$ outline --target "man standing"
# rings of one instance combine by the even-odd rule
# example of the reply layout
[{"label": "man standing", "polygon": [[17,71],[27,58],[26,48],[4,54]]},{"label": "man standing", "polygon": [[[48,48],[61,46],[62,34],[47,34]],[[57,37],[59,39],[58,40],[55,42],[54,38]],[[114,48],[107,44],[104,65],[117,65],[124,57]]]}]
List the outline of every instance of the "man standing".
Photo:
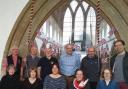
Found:
[{"label": "man standing", "polygon": [[37,56],[38,49],[36,48],[38,47],[32,46],[30,50],[30,54],[29,54],[23,59],[23,63],[21,69],[22,67],[21,72],[21,74],[23,78],[28,78],[29,76],[29,72],[30,68],[37,68],[38,63],[40,58]]},{"label": "man standing", "polygon": [[82,60],[81,64],[81,68],[85,73],[88,79],[89,79],[90,87],[92,89],[96,89],[97,83],[99,81],[100,77],[100,69],[101,71],[100,64],[101,64],[99,58],[98,60],[98,56],[96,56],[95,52],[95,48],[92,47],[88,48],[87,52],[88,50],[87,56],[85,56]]},{"label": "man standing", "polygon": [[61,55],[59,62],[60,68],[61,73],[66,76],[67,82],[69,86],[72,81],[76,70],[77,69],[80,67],[80,59],[79,55],[74,52],[73,53],[73,48],[72,44],[68,44],[65,46],[65,50],[66,52],[65,53]]},{"label": "man standing", "polygon": [[45,51],[45,57],[42,57],[39,62],[38,65],[38,77],[43,80],[41,81],[44,81],[44,78],[48,75],[52,73],[52,64],[57,63],[58,63],[57,59],[53,57],[52,56],[52,49],[50,48],[46,48]]},{"label": "man standing", "polygon": [[114,76],[114,80],[119,83],[120,89],[128,89],[128,54],[127,50],[126,52],[125,49],[124,45],[125,47],[125,42],[122,40],[118,40],[114,42],[114,46],[116,53],[117,54],[113,56],[110,61],[110,65],[112,70],[113,70]]}]

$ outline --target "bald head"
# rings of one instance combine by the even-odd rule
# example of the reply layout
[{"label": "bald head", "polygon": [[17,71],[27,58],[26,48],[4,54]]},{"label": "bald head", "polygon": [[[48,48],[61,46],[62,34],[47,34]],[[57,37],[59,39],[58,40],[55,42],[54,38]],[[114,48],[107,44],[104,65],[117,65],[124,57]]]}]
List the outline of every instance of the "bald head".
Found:
[{"label": "bald head", "polygon": [[67,44],[65,47],[66,53],[70,55],[73,53],[73,48],[72,44]]},{"label": "bald head", "polygon": [[95,48],[94,47],[90,47],[89,49],[88,47],[88,57],[94,57],[95,55]]}]

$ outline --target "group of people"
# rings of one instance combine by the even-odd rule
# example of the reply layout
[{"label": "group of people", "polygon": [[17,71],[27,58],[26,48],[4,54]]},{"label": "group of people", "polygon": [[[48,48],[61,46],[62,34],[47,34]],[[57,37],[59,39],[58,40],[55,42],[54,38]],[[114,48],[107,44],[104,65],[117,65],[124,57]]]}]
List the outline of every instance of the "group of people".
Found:
[{"label": "group of people", "polygon": [[6,75],[2,77],[0,85],[0,89],[128,89],[128,54],[126,50],[125,49],[125,42],[122,40],[118,40],[114,42],[114,47],[116,51],[116,55],[112,56],[110,60],[110,68],[107,68],[102,71],[101,59],[96,55],[96,51],[94,47],[90,47],[87,51],[87,55],[80,62],[80,55],[79,55],[73,51],[73,45],[68,43],[65,47],[65,53],[61,54],[59,58],[56,58],[52,56],[52,49],[50,48],[46,48],[45,51],[45,56],[40,58],[37,55],[37,48],[35,47],[31,47],[30,54],[25,57],[26,58],[21,58],[18,54],[18,48],[13,46],[11,54],[12,52],[12,54],[4,59],[3,69],[6,71]]}]

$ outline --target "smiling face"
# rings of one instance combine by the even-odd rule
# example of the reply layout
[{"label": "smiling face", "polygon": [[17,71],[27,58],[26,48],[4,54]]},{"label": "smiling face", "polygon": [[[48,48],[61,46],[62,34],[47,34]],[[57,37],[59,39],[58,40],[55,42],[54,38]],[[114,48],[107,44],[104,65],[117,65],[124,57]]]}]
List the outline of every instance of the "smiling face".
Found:
[{"label": "smiling face", "polygon": [[114,46],[115,49],[117,53],[122,53],[125,49],[123,44],[121,43],[123,42],[116,42]]},{"label": "smiling face", "polygon": [[36,70],[31,70],[30,73],[30,78],[36,78],[37,72],[36,74]]},{"label": "smiling face", "polygon": [[84,75],[82,71],[80,70],[79,69],[76,73],[76,80],[78,81],[82,81],[84,79]]},{"label": "smiling face", "polygon": [[66,53],[70,55],[73,53],[73,46],[69,44],[67,46],[66,44],[65,50],[66,48]]},{"label": "smiling face", "polygon": [[95,49],[93,48],[88,48],[88,55],[90,58],[95,56]]},{"label": "smiling face", "polygon": [[55,74],[53,75],[59,74],[59,70],[58,66],[54,64],[52,68],[52,74]]},{"label": "smiling face", "polygon": [[15,71],[15,68],[14,67],[10,67],[8,71],[9,75],[12,75],[10,76],[14,75]]},{"label": "smiling face", "polygon": [[12,55],[18,55],[19,51],[18,49],[12,49]]},{"label": "smiling face", "polygon": [[105,80],[111,80],[112,76],[112,74],[110,70],[109,69],[105,69],[103,73],[103,76]]},{"label": "smiling face", "polygon": [[37,55],[37,48],[36,47],[32,47],[31,50],[31,54],[33,55]]}]

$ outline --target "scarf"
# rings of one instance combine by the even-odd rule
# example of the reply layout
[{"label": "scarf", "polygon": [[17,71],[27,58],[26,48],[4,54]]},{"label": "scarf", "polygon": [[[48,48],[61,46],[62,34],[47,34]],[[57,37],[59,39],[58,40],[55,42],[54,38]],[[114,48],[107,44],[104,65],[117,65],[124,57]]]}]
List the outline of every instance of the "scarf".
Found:
[{"label": "scarf", "polygon": [[86,86],[79,86],[80,83],[84,81],[82,81],[80,82],[75,79],[74,78],[73,84],[76,89],[86,89],[84,87]]}]

